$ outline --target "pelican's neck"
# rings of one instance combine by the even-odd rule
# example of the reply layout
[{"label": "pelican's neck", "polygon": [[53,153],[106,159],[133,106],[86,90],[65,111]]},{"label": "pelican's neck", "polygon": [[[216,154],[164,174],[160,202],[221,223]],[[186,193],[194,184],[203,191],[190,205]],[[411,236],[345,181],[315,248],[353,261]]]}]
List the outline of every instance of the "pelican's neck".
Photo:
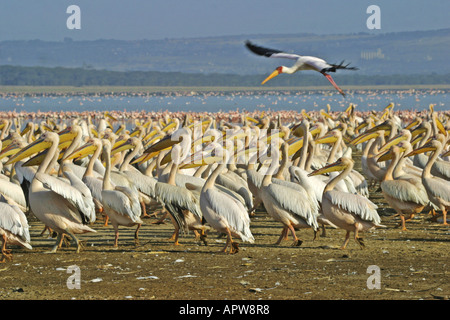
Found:
[{"label": "pelican's neck", "polygon": [[178,169],[179,165],[174,161],[172,161],[171,169],[170,172],[169,176],[168,181],[167,183],[171,185],[176,185],[176,174],[178,173]]},{"label": "pelican's neck", "polygon": [[309,143],[308,150],[309,151],[308,153],[307,160],[304,166],[304,170],[308,172],[311,172],[311,167],[314,156],[315,158],[317,146],[314,141],[311,141],[311,143]]},{"label": "pelican's neck", "polygon": [[105,151],[104,154],[106,164],[105,169],[104,177],[103,182],[103,190],[113,190],[113,188],[111,182],[111,162],[110,153],[109,151]]},{"label": "pelican's neck", "polygon": [[37,171],[37,173],[45,173],[51,163],[54,158],[54,157],[58,150],[58,141],[53,141],[53,142],[46,155],[43,161],[40,165]]},{"label": "pelican's neck", "polygon": [[156,160],[152,160],[148,166],[145,171],[145,175],[148,176],[152,177],[153,175],[153,169],[155,168],[156,164]]},{"label": "pelican's neck", "polygon": [[203,165],[199,167],[195,172],[193,176],[199,178],[201,178],[203,173],[207,168],[207,166],[205,165]]},{"label": "pelican's neck", "polygon": [[431,170],[434,164],[442,150],[442,147],[432,152],[432,154],[429,158],[427,163],[422,172],[422,178],[428,178],[432,177]]},{"label": "pelican's neck", "polygon": [[333,190],[338,183],[342,180],[346,178],[348,174],[352,171],[354,165],[353,162],[349,162],[351,163],[341,172],[335,177],[328,182],[324,189],[324,192],[328,191]]},{"label": "pelican's neck", "polygon": [[272,182],[272,178],[273,174],[279,165],[275,165],[272,163],[269,167],[269,168],[263,178],[261,186],[264,187],[265,187],[269,186]]},{"label": "pelican's neck", "polygon": [[215,184],[216,180],[219,175],[223,170],[225,168],[226,162],[222,161],[208,178],[205,183],[203,187],[203,190],[205,190],[213,188]]},{"label": "pelican's neck", "polygon": [[367,142],[364,147],[362,154],[362,156],[366,157],[367,159],[369,152],[369,151],[371,147],[373,144],[374,140],[372,139],[368,141]]},{"label": "pelican's neck", "polygon": [[101,146],[99,146],[94,152],[89,161],[85,172],[83,176],[83,178],[88,176],[93,177],[94,167],[96,161],[99,157],[101,152]]},{"label": "pelican's neck", "polygon": [[301,169],[305,169],[306,162],[308,154],[309,140],[309,135],[308,128],[307,130],[303,136],[303,144],[300,159],[298,165]]},{"label": "pelican's neck", "polygon": [[136,145],[132,152],[129,153],[125,158],[121,165],[119,170],[123,172],[124,171],[128,170],[129,165],[132,159],[136,156],[139,151],[138,145],[137,147]]},{"label": "pelican's neck", "polygon": [[329,154],[327,161],[327,163],[331,163],[335,161],[335,156],[339,147],[341,146],[342,138],[342,136],[340,135],[338,135],[338,138],[336,142],[334,143],[332,148]]},{"label": "pelican's neck", "polygon": [[396,166],[399,161],[399,156],[398,152],[394,152],[394,157],[388,167],[385,173],[384,179],[382,180],[386,181],[390,180],[394,180],[393,173]]},{"label": "pelican's neck", "polygon": [[287,168],[288,160],[288,154],[287,149],[284,149],[283,152],[283,158],[279,167],[278,170],[277,175],[276,173],[275,178],[282,180],[286,180],[284,178],[284,173],[286,166]]}]

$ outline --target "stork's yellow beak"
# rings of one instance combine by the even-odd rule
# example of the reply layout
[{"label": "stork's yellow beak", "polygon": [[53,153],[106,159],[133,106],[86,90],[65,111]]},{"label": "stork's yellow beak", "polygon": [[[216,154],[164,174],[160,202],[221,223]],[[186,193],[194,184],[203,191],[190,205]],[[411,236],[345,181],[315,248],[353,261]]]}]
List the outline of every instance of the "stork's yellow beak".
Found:
[{"label": "stork's yellow beak", "polygon": [[277,76],[281,73],[279,70],[280,69],[277,69],[271,73],[261,84],[262,85],[266,83],[268,81]]}]

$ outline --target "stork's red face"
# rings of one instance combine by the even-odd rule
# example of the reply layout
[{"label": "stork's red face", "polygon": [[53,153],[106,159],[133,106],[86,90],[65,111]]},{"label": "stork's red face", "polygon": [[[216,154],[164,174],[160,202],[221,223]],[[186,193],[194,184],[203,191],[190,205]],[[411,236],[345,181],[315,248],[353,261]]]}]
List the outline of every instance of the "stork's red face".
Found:
[{"label": "stork's red face", "polygon": [[282,71],[283,67],[281,66],[279,67],[277,67],[272,73],[272,74],[267,77],[261,84],[263,84],[270,80],[271,79],[282,73]]}]

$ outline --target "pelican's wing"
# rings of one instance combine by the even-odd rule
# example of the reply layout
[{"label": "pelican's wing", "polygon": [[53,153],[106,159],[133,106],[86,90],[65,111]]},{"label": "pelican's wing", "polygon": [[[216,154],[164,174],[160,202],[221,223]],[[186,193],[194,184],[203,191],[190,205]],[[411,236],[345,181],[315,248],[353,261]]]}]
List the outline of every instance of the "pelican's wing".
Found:
[{"label": "pelican's wing", "polygon": [[67,179],[69,179],[71,186],[72,186],[77,189],[81,193],[84,198],[86,205],[92,209],[87,212],[90,213],[89,219],[90,224],[91,223],[95,222],[96,218],[95,209],[95,203],[94,205],[92,194],[90,190],[86,185],[78,176],[78,175],[70,171],[63,171],[63,172]]},{"label": "pelican's wing", "polygon": [[36,172],[36,169],[35,169],[31,167],[24,167],[21,165],[25,162],[21,161],[19,161],[13,166],[15,166],[15,170],[19,181],[21,184],[25,180],[29,182],[31,182],[33,179]]},{"label": "pelican's wing", "polygon": [[14,183],[7,180],[0,180],[0,194],[4,195],[4,196],[9,198],[19,205],[23,207],[24,208],[28,207],[27,206],[25,195],[23,189],[18,185]]},{"label": "pelican's wing", "polygon": [[92,216],[95,216],[95,207],[90,203],[86,203],[85,199],[80,191],[76,188],[66,183],[60,179],[47,174],[41,173],[36,173],[35,178],[43,184],[43,186],[47,188],[61,196],[75,206],[81,214],[82,219],[83,223],[89,223]]},{"label": "pelican's wing", "polygon": [[102,190],[102,204],[105,206],[110,208],[118,213],[129,217],[133,221],[140,224],[140,219],[141,211],[140,207],[136,208],[136,205],[132,205],[132,202],[128,196],[124,193],[118,190]]},{"label": "pelican's wing", "polygon": [[433,166],[432,167],[431,172],[432,174],[447,180],[450,179],[450,162],[447,162],[443,160],[438,160],[440,161],[435,162]]},{"label": "pelican's wing", "polygon": [[423,179],[423,181],[426,186],[431,194],[445,201],[450,203],[450,186],[449,182],[443,179],[436,177],[431,177],[433,178],[429,178]]},{"label": "pelican's wing", "polygon": [[363,220],[370,221],[377,225],[380,225],[381,221],[376,209],[379,208],[373,202],[366,198],[360,195],[356,194],[352,194],[335,190],[331,190],[324,193],[323,197],[327,197],[327,199],[331,201],[332,204],[341,208],[346,211],[358,216]]},{"label": "pelican's wing", "polygon": [[17,206],[11,205],[5,202],[0,202],[0,228],[7,230],[13,234],[20,237],[26,241],[26,242],[30,242],[29,226],[25,215]]},{"label": "pelican's wing", "polygon": [[312,201],[301,193],[296,190],[290,188],[285,186],[274,183],[271,183],[267,189],[273,199],[276,199],[278,205],[283,209],[293,214],[298,216],[304,220],[309,225],[315,229],[319,229],[318,228],[315,212],[313,211],[314,205],[308,201]]},{"label": "pelican's wing", "polygon": [[288,59],[295,60],[299,59],[302,56],[295,54],[290,54],[279,50],[266,48],[258,46],[253,44],[249,41],[245,42],[247,48],[255,54],[271,58],[284,58]]},{"label": "pelican's wing", "polygon": [[298,167],[291,166],[290,169],[291,177],[293,177],[294,181],[306,187],[311,188],[318,202],[322,202],[322,197],[323,193],[326,183],[321,179],[317,176],[308,177],[308,172]]},{"label": "pelican's wing", "polygon": [[[198,196],[197,198],[194,193],[187,189],[182,187],[175,186],[165,183],[158,182],[155,186],[155,193],[160,202],[166,205],[170,203],[171,204],[183,210],[187,210],[200,218],[203,217],[199,206]],[[192,187],[195,185],[191,185]]]},{"label": "pelican's wing", "polygon": [[135,216],[140,217],[142,212],[142,209],[140,204],[139,195],[138,191],[134,188],[132,188],[124,186],[115,186],[115,191],[118,191],[122,193],[128,198],[131,208],[132,211]]},{"label": "pelican's wing", "polygon": [[89,177],[84,177],[82,181],[83,181],[86,186],[88,187],[91,192],[93,198],[96,199],[101,202],[102,198],[102,193],[103,181],[100,179],[93,177],[87,176]]},{"label": "pelican's wing", "polygon": [[394,180],[381,181],[381,185],[383,191],[392,197],[398,199],[403,202],[411,202],[423,205],[428,205],[429,201],[425,188],[422,187],[421,183],[414,184],[414,180],[409,180],[398,179]]},{"label": "pelican's wing", "polygon": [[216,189],[212,188],[213,189],[207,189],[202,195],[208,202],[209,205],[213,211],[225,219],[230,227],[234,231],[239,234],[242,240],[252,243],[254,242],[254,238],[250,230],[250,219],[248,214],[242,203],[231,196]]},{"label": "pelican's wing", "polygon": [[152,198],[155,199],[155,186],[157,181],[154,177],[150,177],[143,174],[139,172],[135,172],[131,170],[128,170],[125,172],[134,184],[139,191]]}]

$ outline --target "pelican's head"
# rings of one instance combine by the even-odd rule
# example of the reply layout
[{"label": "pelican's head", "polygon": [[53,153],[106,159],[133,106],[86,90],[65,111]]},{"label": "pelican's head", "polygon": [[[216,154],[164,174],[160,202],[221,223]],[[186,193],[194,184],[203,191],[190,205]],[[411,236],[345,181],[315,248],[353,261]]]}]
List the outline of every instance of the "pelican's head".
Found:
[{"label": "pelican's head", "polygon": [[102,147],[102,143],[100,139],[96,138],[91,138],[82,146],[73,152],[65,158],[62,160],[68,160],[77,159],[79,160],[95,152],[97,149]]},{"label": "pelican's head", "polygon": [[6,162],[6,165],[14,163],[35,154],[43,150],[51,147],[55,143],[59,143],[59,134],[49,131],[42,134],[40,138],[36,140],[32,143],[23,148]]},{"label": "pelican's head", "polygon": [[351,159],[346,157],[342,157],[337,160],[337,161],[322,168],[316,170],[307,175],[310,176],[318,175],[335,171],[341,171],[345,169],[351,165],[355,162]]},{"label": "pelican's head", "polygon": [[442,145],[440,141],[438,140],[431,140],[421,147],[414,150],[405,156],[405,157],[409,157],[415,155],[431,151],[434,152],[442,150]]},{"label": "pelican's head", "polygon": [[284,66],[283,68],[283,66],[279,66],[261,83],[262,85],[266,83],[266,82],[282,73],[283,73]]},{"label": "pelican's head", "polygon": [[339,130],[331,130],[325,135],[315,140],[315,143],[318,144],[335,143],[338,139],[342,137],[342,132]]}]

